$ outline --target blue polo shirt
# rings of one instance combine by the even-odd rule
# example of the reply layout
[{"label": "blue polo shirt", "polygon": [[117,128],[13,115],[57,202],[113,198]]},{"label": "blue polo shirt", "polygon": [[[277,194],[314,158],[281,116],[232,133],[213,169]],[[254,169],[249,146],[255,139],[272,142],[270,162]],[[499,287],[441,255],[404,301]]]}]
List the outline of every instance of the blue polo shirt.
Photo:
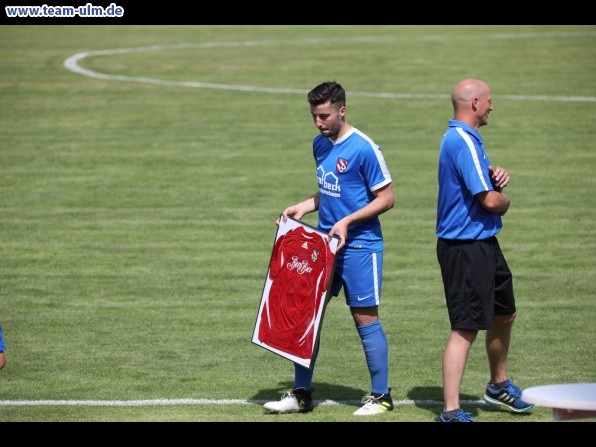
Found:
[{"label": "blue polo shirt", "polygon": [[3,339],[2,331],[2,327],[0,324],[0,352],[4,352],[6,348],[6,346]]},{"label": "blue polo shirt", "polygon": [[439,185],[437,211],[436,233],[439,238],[454,240],[481,240],[497,235],[502,227],[501,215],[486,210],[475,196],[480,192],[493,190],[488,169],[490,163],[484,149],[482,136],[468,124],[460,121],[451,119],[441,142],[439,155],[438,172]]}]

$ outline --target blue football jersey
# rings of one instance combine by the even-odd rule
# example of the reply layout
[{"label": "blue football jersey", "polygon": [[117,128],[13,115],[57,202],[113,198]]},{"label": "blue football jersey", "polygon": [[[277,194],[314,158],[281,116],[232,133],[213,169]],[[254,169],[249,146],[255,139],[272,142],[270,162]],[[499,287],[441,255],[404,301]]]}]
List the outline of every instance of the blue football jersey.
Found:
[{"label": "blue football jersey", "polygon": [[[353,128],[336,141],[322,135],[316,136],[313,141],[313,154],[316,164],[316,175],[320,192],[320,201],[318,213],[318,226],[322,231],[329,232],[335,223],[346,216],[362,208],[372,201],[375,197],[372,192],[392,182],[392,180],[381,150],[368,136],[357,129]],[[347,247],[368,247],[375,251],[383,248],[383,241],[380,221],[378,216],[371,219],[351,225],[348,230]]]}]

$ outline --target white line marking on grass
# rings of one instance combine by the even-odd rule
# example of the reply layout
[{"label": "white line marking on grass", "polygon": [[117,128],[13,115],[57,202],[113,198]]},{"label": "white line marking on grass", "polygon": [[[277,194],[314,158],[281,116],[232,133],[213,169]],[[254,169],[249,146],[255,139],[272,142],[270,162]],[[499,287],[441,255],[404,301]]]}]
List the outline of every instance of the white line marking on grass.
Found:
[{"label": "white line marking on grass", "polygon": [[[135,407],[158,406],[189,405],[235,405],[264,404],[267,400],[218,399],[189,399],[161,399],[139,400],[0,400],[0,406],[91,406],[114,407]],[[394,401],[394,405],[419,405],[424,406],[443,405],[443,402],[438,400],[401,400]],[[336,401],[334,400],[314,400],[315,404],[325,406],[348,405],[360,405],[361,401],[357,400]],[[482,400],[463,400],[462,404],[489,405]]]},{"label": "white line marking on grass", "polygon": [[[63,64],[65,68],[75,73],[92,78],[149,84],[173,86],[191,88],[200,88],[264,93],[287,94],[306,94],[308,89],[263,87],[228,84],[208,83],[188,81],[172,81],[149,78],[107,74],[80,67],[79,62],[87,57],[157,51],[165,51],[181,49],[249,46],[284,45],[301,45],[317,43],[328,43],[338,39],[317,39],[316,38],[294,41],[276,41],[272,40],[233,42],[210,42],[202,44],[158,45],[142,47],[105,50],[76,53],[65,60]],[[586,96],[515,95],[494,95],[495,99],[526,101],[595,102],[596,97]],[[351,96],[394,99],[449,99],[451,95],[441,94],[374,92],[364,92],[350,91]],[[566,37],[595,34],[595,33],[566,32],[549,33],[493,34],[492,38],[499,39],[561,37]],[[342,43],[349,42],[372,42],[389,39],[387,38],[363,37],[340,39]],[[442,39],[444,36],[426,36],[422,40],[433,40]]]}]

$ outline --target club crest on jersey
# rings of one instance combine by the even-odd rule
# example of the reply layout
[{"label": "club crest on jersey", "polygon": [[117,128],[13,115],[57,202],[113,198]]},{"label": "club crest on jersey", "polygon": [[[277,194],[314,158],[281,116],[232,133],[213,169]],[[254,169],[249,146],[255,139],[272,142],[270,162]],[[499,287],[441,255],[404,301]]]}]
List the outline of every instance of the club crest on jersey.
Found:
[{"label": "club crest on jersey", "polygon": [[319,256],[319,251],[317,249],[313,249],[313,250],[311,254],[311,258],[312,262],[316,262],[318,260]]},{"label": "club crest on jersey", "polygon": [[348,160],[340,158],[338,158],[336,166],[336,170],[338,173],[342,173],[346,171],[348,167]]}]

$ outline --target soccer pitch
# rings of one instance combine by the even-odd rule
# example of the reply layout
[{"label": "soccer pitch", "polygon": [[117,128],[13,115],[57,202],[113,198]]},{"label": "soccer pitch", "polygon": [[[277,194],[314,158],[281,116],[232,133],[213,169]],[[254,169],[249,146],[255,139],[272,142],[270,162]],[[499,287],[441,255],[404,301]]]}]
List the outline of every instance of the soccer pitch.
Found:
[{"label": "soccer pitch", "polygon": [[[317,191],[310,141],[317,133],[309,112],[306,91],[324,80],[338,80],[347,90],[348,121],[380,144],[394,181],[396,206],[381,218],[386,241],[381,317],[390,344],[390,384],[396,408],[373,419],[384,422],[433,422],[442,408],[441,356],[450,331],[435,250],[436,170],[439,144],[453,110],[448,96],[456,81],[472,76],[489,82],[495,100],[489,123],[480,130],[492,163],[506,167],[513,178],[506,191],[512,202],[498,240],[513,272],[518,310],[509,359],[510,377],[522,388],[554,383],[596,382],[595,188],[596,146],[596,26],[222,26],[0,26],[0,249],[1,283],[0,318],[6,344],[7,367],[0,372],[0,421],[5,422],[292,422],[362,422],[352,414],[370,387],[363,351],[342,294],[330,302],[325,313],[314,383],[317,407],[309,414],[273,415],[263,412],[262,402],[277,399],[292,386],[292,363],[251,343],[252,335],[279,214],[287,206]],[[481,422],[544,422],[553,420],[550,408],[536,407],[531,415],[514,415],[485,404],[481,399],[489,376],[482,332],[473,346],[462,385],[463,407]],[[304,220],[315,225],[315,213]]]}]

